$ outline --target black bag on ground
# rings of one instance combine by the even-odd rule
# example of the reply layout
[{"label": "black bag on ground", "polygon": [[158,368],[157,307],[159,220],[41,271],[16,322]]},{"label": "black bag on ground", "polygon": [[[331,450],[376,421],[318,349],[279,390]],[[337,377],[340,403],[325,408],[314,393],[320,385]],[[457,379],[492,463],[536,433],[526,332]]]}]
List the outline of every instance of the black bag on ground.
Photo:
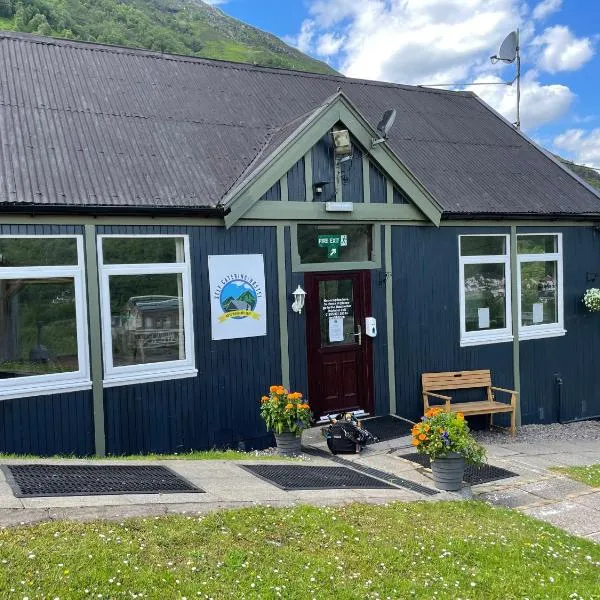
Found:
[{"label": "black bag on ground", "polygon": [[330,415],[331,424],[323,428],[322,432],[326,440],[328,446],[332,454],[357,453],[368,443],[379,441],[376,437],[371,434],[365,429],[359,426],[358,422],[354,416],[341,414],[334,417]]}]

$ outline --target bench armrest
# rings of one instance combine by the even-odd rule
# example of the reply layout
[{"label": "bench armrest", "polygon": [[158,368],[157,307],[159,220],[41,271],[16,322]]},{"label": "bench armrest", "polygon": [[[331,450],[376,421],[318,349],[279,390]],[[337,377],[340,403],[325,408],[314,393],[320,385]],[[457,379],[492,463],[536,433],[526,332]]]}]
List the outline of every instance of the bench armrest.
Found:
[{"label": "bench armrest", "polygon": [[499,391],[511,394],[518,395],[518,392],[514,390],[511,390],[503,388],[491,386],[491,389],[497,391]]},{"label": "bench armrest", "polygon": [[423,394],[429,396],[433,396],[433,397],[449,401],[451,401],[452,398],[448,396],[443,395],[431,392],[423,391]]}]

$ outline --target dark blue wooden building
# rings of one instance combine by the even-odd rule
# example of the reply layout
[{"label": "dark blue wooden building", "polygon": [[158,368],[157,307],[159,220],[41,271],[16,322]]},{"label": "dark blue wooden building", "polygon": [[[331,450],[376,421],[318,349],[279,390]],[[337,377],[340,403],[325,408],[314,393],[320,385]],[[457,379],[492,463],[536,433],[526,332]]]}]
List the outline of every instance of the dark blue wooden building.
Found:
[{"label": "dark blue wooden building", "polygon": [[[600,416],[600,315],[586,311],[581,299],[588,288],[600,286],[600,195],[470,93],[443,91],[160,54],[130,49],[3,33],[0,37],[0,143],[0,452],[51,454],[169,452],[216,447],[259,447],[270,441],[258,414],[258,400],[271,384],[280,383],[307,394],[316,415],[347,408],[416,419],[421,413],[420,377],[423,372],[490,368],[496,385],[520,390],[520,423],[566,421]],[[384,113],[393,109],[397,118],[386,140],[376,126]]]}]

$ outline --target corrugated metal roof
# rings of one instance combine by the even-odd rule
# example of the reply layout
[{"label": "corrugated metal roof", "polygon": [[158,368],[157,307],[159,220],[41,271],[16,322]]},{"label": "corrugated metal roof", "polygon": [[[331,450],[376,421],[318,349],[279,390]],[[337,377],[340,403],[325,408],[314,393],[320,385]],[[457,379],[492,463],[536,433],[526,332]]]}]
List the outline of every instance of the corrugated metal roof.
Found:
[{"label": "corrugated metal roof", "polygon": [[390,147],[423,184],[443,208],[445,215],[600,215],[600,197],[528,141],[471,93],[442,91],[154,53],[146,51],[51,39],[23,34],[0,34],[0,205],[27,205],[91,207],[189,208],[219,207],[226,193],[258,163],[261,156],[284,140],[300,120],[323,104],[339,87],[370,123],[376,124],[386,109],[397,108],[397,118],[389,140]]}]

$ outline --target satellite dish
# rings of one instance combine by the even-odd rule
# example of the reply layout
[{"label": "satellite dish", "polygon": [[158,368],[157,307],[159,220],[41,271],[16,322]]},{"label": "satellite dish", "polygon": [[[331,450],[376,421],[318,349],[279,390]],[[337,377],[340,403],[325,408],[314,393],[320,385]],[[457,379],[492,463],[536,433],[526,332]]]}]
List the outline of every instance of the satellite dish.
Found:
[{"label": "satellite dish", "polygon": [[390,109],[385,112],[381,120],[377,126],[377,130],[382,134],[382,138],[386,139],[390,130],[394,123],[396,116],[396,109]]},{"label": "satellite dish", "polygon": [[507,35],[500,47],[498,54],[492,57],[491,56],[492,62],[500,61],[510,63],[514,62],[517,56],[519,40],[518,39],[518,31],[513,31]]}]

